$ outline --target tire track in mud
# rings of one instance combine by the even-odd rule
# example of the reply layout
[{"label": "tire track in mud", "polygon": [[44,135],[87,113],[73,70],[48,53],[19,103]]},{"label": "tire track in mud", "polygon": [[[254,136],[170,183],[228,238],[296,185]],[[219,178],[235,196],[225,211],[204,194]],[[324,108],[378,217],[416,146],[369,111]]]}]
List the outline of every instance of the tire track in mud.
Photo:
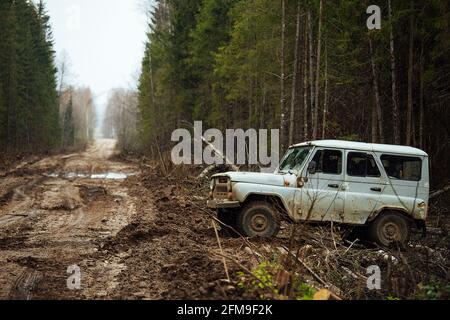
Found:
[{"label": "tire track in mud", "polygon": [[[123,255],[112,255],[100,248],[106,239],[113,237],[131,222],[136,213],[135,200],[129,194],[128,186],[123,180],[89,179],[92,173],[113,172],[129,173],[139,171],[136,166],[108,159],[115,153],[115,141],[100,140],[85,152],[66,156],[56,156],[43,159],[21,170],[20,174],[15,173],[7,175],[0,180],[0,194],[3,194],[0,203],[0,288],[0,299],[73,299],[108,298],[117,285],[116,277],[127,268],[123,262]],[[68,277],[67,268],[72,265],[78,265],[82,272],[82,288],[78,291],[68,290],[66,283]],[[82,202],[80,205],[66,207],[64,197],[73,197],[66,190],[79,190]],[[56,204],[47,208],[41,204],[50,195],[55,198]],[[70,172],[84,173],[82,177],[63,178]]]},{"label": "tire track in mud", "polygon": [[34,186],[43,182],[47,178],[43,177],[37,177],[28,182],[21,186],[15,188],[7,192],[8,196],[6,200],[1,209],[4,210],[3,206],[4,207],[9,205],[13,208],[9,210],[6,208],[5,210],[8,212],[0,217],[0,227],[4,227],[8,225],[28,217],[34,212],[30,212],[30,208],[32,208],[34,204],[34,200],[28,193],[32,190]]},{"label": "tire track in mud", "polygon": [[42,274],[38,271],[31,269],[27,269],[20,274],[20,275],[15,281],[9,293],[8,299],[13,300],[31,300],[33,296],[33,291],[36,287],[39,282],[42,278]]},{"label": "tire track in mud", "polygon": [[[139,214],[136,219],[105,244],[104,248],[113,253],[119,255],[123,254],[127,270],[119,275],[119,284],[113,294],[112,298],[119,299],[226,299],[235,296],[235,289],[224,281],[226,277],[221,259],[213,256],[210,252],[217,248],[215,233],[209,218],[190,205],[185,199],[189,199],[189,195],[174,185],[170,186],[166,180],[151,173],[138,177],[134,177],[128,181],[136,187],[131,187],[132,194],[139,199],[137,203]],[[226,251],[235,254],[242,251],[242,240],[223,236],[221,240]],[[229,271],[233,272],[237,270],[235,266],[229,265]],[[154,215],[149,214],[145,210],[153,211]],[[141,186],[146,186],[143,191]]]}]

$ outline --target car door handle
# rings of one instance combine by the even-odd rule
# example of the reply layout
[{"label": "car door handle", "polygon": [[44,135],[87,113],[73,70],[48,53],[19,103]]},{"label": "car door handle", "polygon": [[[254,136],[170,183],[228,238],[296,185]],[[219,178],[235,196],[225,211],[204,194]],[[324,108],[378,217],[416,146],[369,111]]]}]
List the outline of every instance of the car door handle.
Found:
[{"label": "car door handle", "polygon": [[371,191],[380,192],[382,191],[382,189],[377,187],[372,188],[370,189]]},{"label": "car door handle", "polygon": [[329,184],[328,187],[336,189],[340,188],[339,187],[339,185],[337,184]]}]

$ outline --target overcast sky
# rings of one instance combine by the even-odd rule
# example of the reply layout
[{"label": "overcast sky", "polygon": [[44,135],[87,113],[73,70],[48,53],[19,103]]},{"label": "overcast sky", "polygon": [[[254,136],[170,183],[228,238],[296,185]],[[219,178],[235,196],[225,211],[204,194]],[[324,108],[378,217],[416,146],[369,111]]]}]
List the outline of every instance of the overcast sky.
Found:
[{"label": "overcast sky", "polygon": [[65,51],[69,59],[74,76],[72,80],[75,84],[89,86],[96,96],[96,104],[100,109],[100,113],[106,102],[108,91],[113,88],[134,86],[139,72],[146,38],[147,24],[146,14],[144,8],[144,3],[150,0],[46,0],[47,7],[50,17],[58,60]]}]

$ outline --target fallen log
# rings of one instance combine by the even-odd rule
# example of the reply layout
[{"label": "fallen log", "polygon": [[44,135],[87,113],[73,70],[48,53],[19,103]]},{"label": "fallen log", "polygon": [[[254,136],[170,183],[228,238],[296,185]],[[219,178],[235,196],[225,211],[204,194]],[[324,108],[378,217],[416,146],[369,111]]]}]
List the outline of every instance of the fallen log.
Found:
[{"label": "fallen log", "polygon": [[439,190],[435,191],[431,193],[430,194],[429,198],[432,199],[449,191],[450,191],[450,183],[446,185],[446,186]]},{"label": "fallen log", "polygon": [[225,168],[230,168],[232,172],[233,171],[238,171],[236,167],[235,166],[225,165],[209,165],[197,178],[197,180],[201,180],[206,178],[210,176],[211,173],[220,169]]},{"label": "fallen log", "polygon": [[[210,142],[202,136],[202,141],[208,145],[212,150],[224,160],[226,166],[230,167],[233,171],[239,171],[239,168],[231,161],[219,150]],[[216,164],[217,165],[212,165],[205,169],[198,177],[199,180],[204,179],[211,172],[215,170],[221,166]]]}]

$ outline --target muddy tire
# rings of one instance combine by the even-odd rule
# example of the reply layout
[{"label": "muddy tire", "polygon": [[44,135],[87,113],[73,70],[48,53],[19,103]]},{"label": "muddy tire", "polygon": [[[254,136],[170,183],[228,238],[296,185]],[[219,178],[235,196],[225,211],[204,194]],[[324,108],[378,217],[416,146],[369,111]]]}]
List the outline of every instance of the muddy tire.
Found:
[{"label": "muddy tire", "polygon": [[238,229],[244,236],[253,237],[271,238],[276,236],[280,229],[280,223],[277,212],[272,205],[266,202],[253,202],[242,209],[238,216],[237,223]]},{"label": "muddy tire", "polygon": [[405,246],[409,240],[410,234],[410,225],[407,219],[401,215],[396,213],[389,212],[381,215],[370,225],[369,230],[369,235],[371,240],[379,245],[383,247],[390,247],[396,244],[401,246]]}]

